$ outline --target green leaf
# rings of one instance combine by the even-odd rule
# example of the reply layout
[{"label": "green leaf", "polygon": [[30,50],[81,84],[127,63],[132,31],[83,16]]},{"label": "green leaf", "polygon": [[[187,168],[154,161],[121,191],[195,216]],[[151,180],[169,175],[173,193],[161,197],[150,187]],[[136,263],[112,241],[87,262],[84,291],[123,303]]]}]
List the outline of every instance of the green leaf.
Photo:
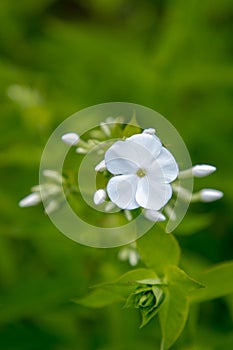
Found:
[{"label": "green leaf", "polygon": [[166,292],[166,296],[159,313],[159,317],[162,333],[162,339],[161,350],[165,350],[170,348],[177,339],[181,333],[185,325],[187,318],[189,309],[189,305],[187,295],[182,290],[179,285],[172,285]]},{"label": "green leaf", "polygon": [[123,130],[122,135],[122,137],[127,137],[125,138],[132,136],[132,135],[141,133],[142,130],[138,123],[136,119],[135,112],[134,113],[132,119],[130,121]]},{"label": "green leaf", "polygon": [[190,277],[183,271],[176,266],[169,266],[167,272],[167,276],[168,286],[165,290],[165,294],[166,296],[161,308],[159,315],[163,338],[162,343],[161,349],[169,349],[178,338],[182,331],[185,325],[188,316],[189,306],[189,293],[191,290],[198,289],[204,286]]},{"label": "green leaf", "polygon": [[193,291],[190,297],[192,302],[200,302],[213,299],[227,295],[233,292],[233,261],[219,264],[205,271],[198,276],[198,279],[207,287],[204,289]]},{"label": "green leaf", "polygon": [[176,235],[192,235],[197,233],[205,229],[210,225],[213,220],[211,216],[206,214],[200,215],[200,213],[196,214],[190,213],[188,213],[185,218],[179,225],[176,229],[175,231]]},{"label": "green leaf", "polygon": [[148,232],[141,238],[137,242],[137,247],[140,255],[143,261],[147,267],[153,269],[158,274],[165,274],[166,270],[169,265],[176,265],[179,263],[180,253],[180,249],[178,244],[176,240],[173,235],[165,233],[162,229],[157,226],[152,229]]},{"label": "green leaf", "polygon": [[84,297],[80,299],[75,299],[73,300],[74,302],[87,307],[94,308],[99,308],[124,300],[124,299],[120,297],[120,296],[113,293],[108,290],[100,289],[96,289],[91,292],[91,293]]},{"label": "green leaf", "polygon": [[205,286],[205,285],[194,279],[188,275],[182,270],[176,266],[169,266],[167,273],[167,278],[169,285],[173,284],[174,282],[177,286],[179,283],[183,290],[184,290],[188,293],[194,290],[195,290],[206,287]]}]

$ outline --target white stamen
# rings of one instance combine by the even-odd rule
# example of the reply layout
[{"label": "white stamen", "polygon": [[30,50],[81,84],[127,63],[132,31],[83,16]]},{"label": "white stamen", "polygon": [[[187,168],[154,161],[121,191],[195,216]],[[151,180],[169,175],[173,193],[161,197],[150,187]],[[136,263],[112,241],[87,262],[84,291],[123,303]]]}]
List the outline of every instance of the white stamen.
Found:
[{"label": "white stamen", "polygon": [[106,193],[105,190],[101,189],[100,189],[95,192],[93,200],[96,205],[100,205],[101,204],[105,201],[106,197]]},{"label": "white stamen", "polygon": [[19,203],[20,208],[21,207],[25,207],[34,206],[40,203],[41,201],[41,197],[39,193],[31,193],[31,194],[22,199]]},{"label": "white stamen", "polygon": [[80,138],[78,134],[74,133],[67,133],[63,135],[62,135],[61,139],[63,139],[61,140],[67,144],[72,146],[77,145],[77,142],[78,144]]}]

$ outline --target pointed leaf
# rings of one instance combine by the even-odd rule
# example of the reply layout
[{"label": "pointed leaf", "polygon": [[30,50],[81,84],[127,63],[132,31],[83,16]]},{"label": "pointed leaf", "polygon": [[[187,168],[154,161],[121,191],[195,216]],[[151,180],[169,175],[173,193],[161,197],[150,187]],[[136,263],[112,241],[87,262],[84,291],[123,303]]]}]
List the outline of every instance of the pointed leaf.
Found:
[{"label": "pointed leaf", "polygon": [[179,284],[187,293],[187,294],[192,291],[195,290],[202,288],[205,288],[205,285],[196,280],[189,276],[182,270],[176,266],[171,266],[168,268],[167,275],[167,279],[169,282],[169,284],[173,284],[174,282],[177,286]]},{"label": "pointed leaf", "polygon": [[164,274],[166,270],[169,265],[176,265],[179,263],[180,253],[180,249],[178,244],[176,240],[173,235],[165,233],[162,229],[157,226],[155,229],[155,227],[148,232],[141,238],[137,242],[137,247],[139,251],[140,257],[141,255],[143,261],[148,268],[154,269],[155,272],[159,274]]},{"label": "pointed leaf", "polygon": [[185,325],[187,319],[189,308],[188,298],[187,297],[180,287],[180,286],[173,285],[169,287],[166,293],[166,296],[159,313],[159,316],[162,333],[162,341],[161,350],[166,350],[170,348],[174,343],[177,339],[181,333]]},{"label": "pointed leaf", "polygon": [[157,277],[154,271],[148,269],[140,268],[141,269],[136,269],[128,272],[124,274],[115,280],[111,282],[102,283],[95,286],[93,287],[95,288],[99,288],[111,291],[120,296],[127,298],[129,294],[133,292],[135,290],[135,286],[138,282],[136,281],[143,279],[153,279],[157,278]]},{"label": "pointed leaf", "polygon": [[192,302],[200,302],[217,298],[224,296],[228,294],[233,293],[233,261],[219,264],[204,272],[198,275],[198,279],[207,287],[200,290],[193,291],[190,296]]},{"label": "pointed leaf", "polygon": [[163,338],[162,349],[169,349],[177,339],[181,333],[185,325],[187,319],[189,308],[189,294],[192,290],[201,288],[204,286],[187,275],[184,271],[180,269],[176,266],[169,266],[168,268],[166,277],[168,282],[168,286],[165,290],[166,297],[164,301],[159,315]]},{"label": "pointed leaf", "polygon": [[87,307],[94,308],[100,308],[123,300],[125,300],[118,295],[117,295],[107,290],[100,289],[96,289],[91,292],[91,293],[84,297],[80,299],[75,299],[73,300],[74,302]]}]

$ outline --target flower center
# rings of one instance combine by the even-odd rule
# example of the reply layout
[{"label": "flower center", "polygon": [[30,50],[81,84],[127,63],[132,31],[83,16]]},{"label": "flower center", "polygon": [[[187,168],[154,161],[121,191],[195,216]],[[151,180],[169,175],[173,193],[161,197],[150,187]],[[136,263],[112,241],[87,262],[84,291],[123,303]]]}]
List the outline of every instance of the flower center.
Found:
[{"label": "flower center", "polygon": [[144,169],[139,168],[139,170],[138,168],[136,175],[137,173],[137,176],[142,178],[142,177],[146,176],[146,173]]}]

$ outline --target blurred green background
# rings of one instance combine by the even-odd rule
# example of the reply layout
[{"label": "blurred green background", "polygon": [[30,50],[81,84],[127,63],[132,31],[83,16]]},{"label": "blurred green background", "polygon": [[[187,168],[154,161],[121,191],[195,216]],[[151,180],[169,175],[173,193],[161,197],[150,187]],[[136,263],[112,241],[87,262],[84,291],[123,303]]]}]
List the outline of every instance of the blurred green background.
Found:
[{"label": "blurred green background", "polygon": [[[159,349],[157,324],[154,320],[144,330],[139,330],[139,314],[135,311],[124,310],[118,305],[98,310],[90,310],[72,303],[71,299],[86,294],[90,285],[106,280],[110,280],[129,269],[129,264],[117,261],[117,249],[97,249],[85,247],[71,241],[59,233],[39,207],[23,209],[18,208],[18,201],[28,193],[31,186],[38,183],[38,169],[41,153],[51,132],[69,115],[85,107],[103,102],[122,101],[137,103],[153,108],[169,119],[181,134],[189,149],[193,162],[217,165],[218,172],[206,179],[199,179],[197,186],[218,188],[226,193],[224,199],[216,203],[194,205],[177,232],[179,241],[183,249],[183,265],[189,273],[195,273],[195,269],[233,258],[233,218],[232,214],[233,192],[232,180],[233,164],[232,158],[233,134],[232,100],[233,94],[233,29],[233,2],[229,0],[176,0],[39,0],[1,0],[0,5],[0,53],[1,144],[0,163],[1,171],[0,238],[0,350],[92,350]],[[181,350],[231,350],[233,346],[233,295],[203,304],[193,312],[191,321],[197,320],[197,327],[191,327],[173,348]]]}]

